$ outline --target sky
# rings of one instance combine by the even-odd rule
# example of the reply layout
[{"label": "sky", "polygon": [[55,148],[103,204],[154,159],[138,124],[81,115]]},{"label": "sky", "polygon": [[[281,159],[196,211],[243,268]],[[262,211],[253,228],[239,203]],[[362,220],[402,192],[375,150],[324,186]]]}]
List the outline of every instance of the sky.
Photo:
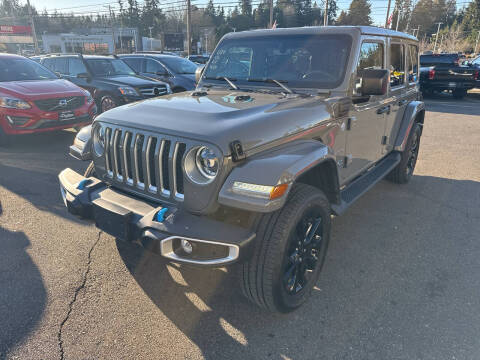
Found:
[{"label": "sky", "polygon": [[[56,9],[60,12],[74,12],[80,14],[91,12],[93,13],[100,12],[107,13],[108,11],[107,7],[110,3],[113,9],[118,9],[118,2],[115,0],[64,0],[60,1],[56,0],[31,0],[31,4],[39,10],[47,9],[48,12],[52,12]],[[374,25],[384,26],[388,4],[388,0],[370,0],[372,13],[371,15]],[[350,4],[351,0],[337,0],[337,4],[340,9],[337,14],[338,16],[341,10],[346,10]],[[180,1],[176,0],[160,0],[160,4],[165,4],[165,7],[171,8],[173,6],[181,5]],[[224,3],[228,2],[230,7],[235,5],[238,2],[234,0],[214,0],[214,3]],[[205,5],[209,0],[192,0],[192,4],[199,6]],[[465,6],[467,0],[457,0],[457,7],[459,8]],[[259,2],[259,0],[253,0],[254,4]],[[139,4],[142,4],[143,0],[138,0]],[[392,0],[392,8],[395,1],[396,0]],[[175,5],[170,4],[175,3]]]}]

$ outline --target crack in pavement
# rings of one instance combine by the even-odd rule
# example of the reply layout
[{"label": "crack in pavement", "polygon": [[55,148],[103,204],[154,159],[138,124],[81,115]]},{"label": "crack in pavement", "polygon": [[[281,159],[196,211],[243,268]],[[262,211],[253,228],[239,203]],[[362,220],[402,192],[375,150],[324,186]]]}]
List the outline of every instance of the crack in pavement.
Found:
[{"label": "crack in pavement", "polygon": [[102,231],[99,231],[97,239],[89,250],[88,255],[87,267],[83,275],[82,282],[75,290],[73,298],[70,302],[68,308],[67,314],[63,320],[60,324],[59,330],[57,335],[58,339],[58,343],[60,354],[60,360],[64,360],[64,349],[62,335],[63,328],[67,321],[68,321],[71,314],[73,310],[73,306],[77,299],[79,292],[85,287],[88,275],[89,274],[92,260],[91,256],[94,249],[98,243],[101,237]]}]

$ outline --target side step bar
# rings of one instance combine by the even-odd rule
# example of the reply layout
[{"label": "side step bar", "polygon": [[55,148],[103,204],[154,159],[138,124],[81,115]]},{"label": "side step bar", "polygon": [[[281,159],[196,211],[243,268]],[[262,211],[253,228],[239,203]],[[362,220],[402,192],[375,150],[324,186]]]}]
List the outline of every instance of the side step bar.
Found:
[{"label": "side step bar", "polygon": [[356,179],[341,191],[341,202],[339,205],[335,204],[331,205],[332,210],[335,215],[342,215],[348,208],[351,205],[377,183],[385,177],[401,160],[401,154],[397,152],[392,152],[379,162],[372,168]]}]

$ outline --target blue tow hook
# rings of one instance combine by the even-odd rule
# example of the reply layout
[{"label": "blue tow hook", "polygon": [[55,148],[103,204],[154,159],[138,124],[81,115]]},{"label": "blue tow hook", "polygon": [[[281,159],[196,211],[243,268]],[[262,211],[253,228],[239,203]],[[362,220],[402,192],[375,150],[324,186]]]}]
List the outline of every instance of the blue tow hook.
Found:
[{"label": "blue tow hook", "polygon": [[167,213],[168,209],[169,208],[163,208],[159,210],[156,215],[156,221],[159,222],[163,222],[165,219],[165,214]]},{"label": "blue tow hook", "polygon": [[77,188],[79,190],[84,190],[85,186],[89,184],[90,184],[91,180],[87,179],[84,179],[82,180],[78,183]]}]

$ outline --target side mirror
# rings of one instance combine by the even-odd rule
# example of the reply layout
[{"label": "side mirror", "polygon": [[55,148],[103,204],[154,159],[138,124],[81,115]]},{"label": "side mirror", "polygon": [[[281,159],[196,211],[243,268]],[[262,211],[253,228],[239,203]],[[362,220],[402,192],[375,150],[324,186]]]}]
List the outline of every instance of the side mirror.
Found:
[{"label": "side mirror", "polygon": [[59,78],[63,78],[62,74],[60,72],[56,71],[54,72]]},{"label": "side mirror", "polygon": [[82,79],[89,79],[89,77],[90,77],[88,73],[78,73],[77,76],[77,78]]},{"label": "side mirror", "polygon": [[195,72],[195,80],[198,85],[198,83],[202,75],[203,71],[205,67],[204,65],[199,65],[201,66],[198,66]]},{"label": "side mirror", "polygon": [[357,75],[361,80],[361,84],[360,91],[362,96],[379,95],[385,95],[387,91],[389,74],[388,70],[382,69],[366,69],[358,71]]}]

